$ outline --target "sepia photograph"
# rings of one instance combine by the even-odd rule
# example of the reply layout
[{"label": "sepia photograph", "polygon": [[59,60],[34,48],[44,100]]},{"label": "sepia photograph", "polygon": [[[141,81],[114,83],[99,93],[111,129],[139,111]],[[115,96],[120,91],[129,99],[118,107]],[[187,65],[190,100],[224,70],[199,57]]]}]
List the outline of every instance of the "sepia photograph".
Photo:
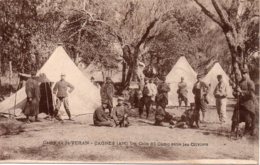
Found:
[{"label": "sepia photograph", "polygon": [[108,163],[169,164],[259,164],[259,63],[260,59],[259,46],[259,0],[0,0],[0,163]]}]

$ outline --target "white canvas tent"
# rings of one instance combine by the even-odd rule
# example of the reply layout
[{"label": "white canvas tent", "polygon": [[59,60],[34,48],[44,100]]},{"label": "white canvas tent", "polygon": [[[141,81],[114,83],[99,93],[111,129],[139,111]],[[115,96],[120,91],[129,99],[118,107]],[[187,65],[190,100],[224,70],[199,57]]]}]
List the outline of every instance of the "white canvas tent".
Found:
[{"label": "white canvas tent", "polygon": [[[60,46],[55,49],[54,53],[53,53],[37,74],[45,73],[47,77],[50,81],[55,82],[59,81],[61,73],[66,73],[66,80],[72,84],[76,88],[69,96],[69,101],[72,115],[77,115],[89,113],[93,113],[96,107],[100,105],[100,99],[99,90],[91,83],[89,79],[87,79],[77,67],[67,54],[63,48]],[[15,101],[17,106],[15,106],[16,112],[20,112],[24,105],[26,101],[26,97],[25,88],[23,87],[14,94],[2,102],[0,104],[0,112],[7,113],[14,110]]]},{"label": "white canvas tent", "polygon": [[171,71],[169,73],[166,78],[166,82],[169,83],[171,90],[169,93],[169,105],[173,106],[177,106],[178,104],[178,96],[177,92],[178,88],[178,84],[180,81],[182,76],[187,84],[188,94],[188,99],[189,103],[194,102],[194,95],[192,94],[192,90],[193,86],[196,81],[196,78],[197,74],[190,65],[187,60],[184,56],[181,56],[173,67]]},{"label": "white canvas tent", "polygon": [[232,88],[229,84],[229,78],[228,76],[223,69],[219,63],[218,62],[214,64],[214,65],[206,75],[203,79],[203,81],[209,85],[210,83],[210,88],[208,96],[209,96],[209,104],[211,105],[215,105],[215,99],[213,93],[216,86],[218,84],[217,75],[222,75],[224,83],[227,85],[228,89],[228,97],[233,99]]}]

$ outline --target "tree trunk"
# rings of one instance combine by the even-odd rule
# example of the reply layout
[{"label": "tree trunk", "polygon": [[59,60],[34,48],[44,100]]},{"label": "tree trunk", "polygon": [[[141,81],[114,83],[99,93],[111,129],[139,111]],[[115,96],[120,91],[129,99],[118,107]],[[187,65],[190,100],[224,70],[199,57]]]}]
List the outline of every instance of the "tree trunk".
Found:
[{"label": "tree trunk", "polygon": [[1,74],[4,75],[5,75],[6,71],[5,66],[5,61],[4,54],[2,54],[1,59]]},{"label": "tree trunk", "polygon": [[123,60],[123,64],[121,65],[123,65],[122,70],[122,80],[121,84],[123,85],[125,83],[126,77],[126,64]]},{"label": "tree trunk", "polygon": [[135,58],[134,61],[133,65],[132,78],[133,83],[134,82],[138,82],[139,81],[138,74],[138,62],[139,62],[138,58]]}]

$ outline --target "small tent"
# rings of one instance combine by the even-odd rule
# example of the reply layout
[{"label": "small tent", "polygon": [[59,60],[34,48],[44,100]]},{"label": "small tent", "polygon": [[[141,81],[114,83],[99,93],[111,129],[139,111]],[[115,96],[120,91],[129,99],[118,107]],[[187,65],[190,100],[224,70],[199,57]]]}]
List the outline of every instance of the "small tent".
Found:
[{"label": "small tent", "polygon": [[218,84],[217,75],[222,75],[224,83],[227,85],[227,97],[232,98],[233,98],[233,94],[232,88],[229,84],[229,78],[228,76],[219,63],[218,62],[213,65],[213,66],[206,75],[203,79],[203,81],[209,85],[210,85],[210,88],[208,96],[209,100],[209,104],[211,105],[215,105],[215,99],[213,93],[216,86]]},{"label": "small tent", "polygon": [[178,96],[177,92],[178,88],[178,83],[180,82],[181,78],[182,76],[187,84],[188,94],[188,99],[189,103],[194,102],[194,95],[192,94],[192,90],[193,86],[196,81],[196,78],[197,74],[193,69],[184,56],[181,56],[168,74],[166,78],[166,82],[169,83],[171,90],[169,93],[169,105],[173,106],[177,106],[178,104]]},{"label": "small tent", "polygon": [[[54,53],[53,53],[49,58],[37,74],[38,75],[41,73],[45,73],[47,77],[50,81],[55,82],[59,81],[61,73],[66,74],[66,80],[72,84],[76,89],[69,95],[69,99],[70,107],[72,115],[77,115],[89,113],[93,113],[96,107],[100,105],[100,98],[99,91],[90,81],[90,80],[85,77],[70,58],[63,48],[60,46],[55,49]],[[25,88],[23,87],[14,94],[2,102],[0,104],[0,113],[10,113],[11,110],[12,114],[15,109],[16,112],[21,111],[26,101],[26,97]]]}]

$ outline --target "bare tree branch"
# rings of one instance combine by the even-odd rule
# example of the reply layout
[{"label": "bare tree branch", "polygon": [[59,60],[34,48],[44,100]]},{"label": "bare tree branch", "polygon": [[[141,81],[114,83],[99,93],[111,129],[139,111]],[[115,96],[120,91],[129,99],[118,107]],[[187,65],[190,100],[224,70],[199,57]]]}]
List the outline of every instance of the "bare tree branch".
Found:
[{"label": "bare tree branch", "polygon": [[203,12],[215,22],[220,26],[223,27],[223,23],[221,22],[217,16],[216,16],[211,12],[203,5],[197,0],[194,0],[196,4],[200,6]]},{"label": "bare tree branch", "polygon": [[228,18],[228,14],[225,12],[221,6],[218,1],[214,0],[211,0],[214,7],[219,16],[222,21],[222,23],[223,23],[230,28],[232,28],[232,26]]},{"label": "bare tree branch", "polygon": [[147,27],[145,32],[142,36],[138,43],[137,43],[135,47],[138,49],[139,49],[140,45],[145,42],[145,41],[149,35],[151,30],[155,25],[158,21],[158,18],[156,18],[151,22],[150,23]]}]

